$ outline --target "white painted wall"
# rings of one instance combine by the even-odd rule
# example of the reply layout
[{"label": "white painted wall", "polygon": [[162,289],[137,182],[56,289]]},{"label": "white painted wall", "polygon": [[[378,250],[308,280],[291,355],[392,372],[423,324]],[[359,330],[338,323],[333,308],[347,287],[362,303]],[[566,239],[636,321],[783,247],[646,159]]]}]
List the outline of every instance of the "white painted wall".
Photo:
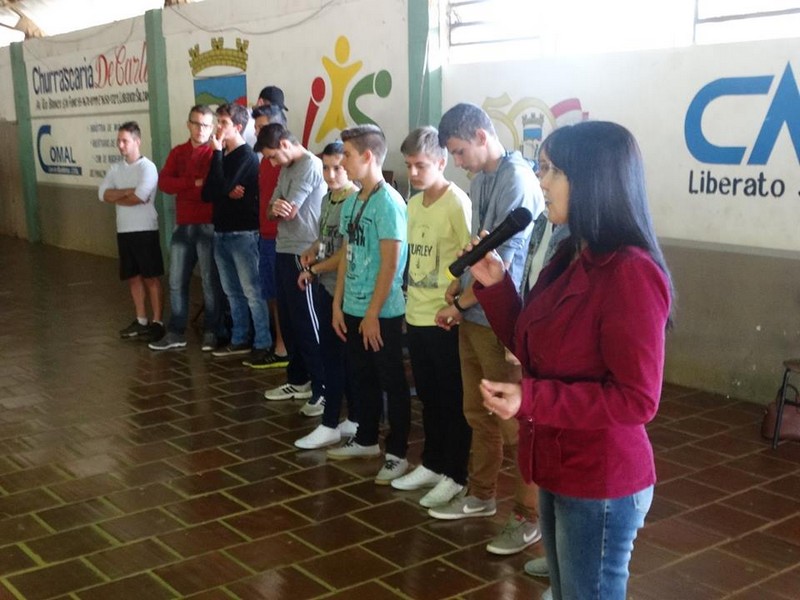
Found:
[{"label": "white painted wall", "polygon": [[16,121],[16,115],[14,98],[13,79],[10,52],[10,47],[2,47],[0,50],[0,82],[4,82],[0,87],[0,121]]},{"label": "white painted wall", "polygon": [[[797,212],[800,196],[800,102],[794,102],[794,141],[784,124],[766,165],[746,164],[787,64],[800,77],[800,39],[793,39],[629,53],[551,58],[536,61],[462,65],[444,68],[443,109],[463,100],[483,105],[507,93],[507,102],[497,101],[496,114],[510,116],[512,128],[495,118],[497,129],[507,146],[513,145],[511,129],[521,136],[523,114],[542,113],[564,99],[577,98],[589,118],[616,121],[628,127],[638,139],[645,158],[652,211],[659,236],[705,243],[794,252],[800,251],[800,237],[797,233]],[[694,96],[706,85],[721,78],[745,78],[760,76],[772,77],[767,93],[721,97],[709,103],[702,117],[702,130],[709,142],[721,146],[745,146],[744,164],[707,164],[694,157],[687,146],[684,133],[685,116]],[[767,183],[783,182],[782,196],[747,196],[740,185],[737,194],[692,193],[689,188],[699,191],[699,178],[704,171],[716,178],[764,178]],[[545,118],[545,135],[552,129],[552,119]],[[580,117],[574,112],[563,117],[567,122]],[[527,108],[521,111],[511,108],[515,102]],[[452,173],[460,182],[465,183],[464,175]]]},{"label": "white painted wall", "polygon": [[[381,78],[391,77],[391,90],[385,98],[374,94],[359,97],[356,107],[383,128],[392,152],[385,167],[399,169],[403,166],[398,147],[407,133],[408,115],[408,65],[407,8],[405,0],[340,0],[335,2],[328,0],[243,0],[234,4],[221,0],[208,0],[204,3],[183,5],[164,10],[163,28],[167,43],[171,127],[174,144],[186,137],[186,114],[194,99],[194,78],[242,73],[241,69],[228,66],[211,67],[192,75],[189,50],[197,45],[201,54],[211,50],[211,39],[222,38],[224,49],[235,49],[237,39],[247,43],[246,84],[247,104],[252,107],[264,85],[276,85],[285,91],[290,130],[298,137],[302,136],[310,109],[314,108],[311,90],[315,78],[320,78],[326,88],[313,123],[308,146],[313,151],[320,151],[324,144],[339,137],[339,126],[321,134],[322,125],[329,110],[340,108],[345,128],[357,123],[348,106],[348,100],[356,84],[367,75],[383,72]],[[349,75],[338,91],[322,61],[327,57],[335,67],[349,69]],[[340,41],[344,36],[349,43],[349,53]],[[337,42],[341,54],[337,57]]]}]

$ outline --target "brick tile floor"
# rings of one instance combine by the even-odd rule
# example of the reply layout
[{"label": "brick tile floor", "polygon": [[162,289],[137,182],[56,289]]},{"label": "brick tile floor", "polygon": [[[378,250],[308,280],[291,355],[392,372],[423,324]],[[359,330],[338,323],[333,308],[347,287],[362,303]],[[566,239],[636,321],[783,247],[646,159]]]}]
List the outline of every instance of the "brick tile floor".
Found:
[{"label": "brick tile floor", "polygon": [[[190,598],[217,600],[344,598],[350,600],[537,599],[547,584],[521,574],[523,562],[543,552],[537,545],[521,555],[502,558],[486,554],[484,544],[508,517],[512,461],[501,479],[498,515],[488,520],[437,523],[416,504],[422,492],[398,492],[372,483],[381,461],[327,462],[323,451],[297,451],[291,444],[319,422],[298,415],[299,402],[265,402],[262,391],[283,382],[282,370],[253,371],[234,359],[215,359],[200,352],[196,326],[188,334],[188,349],[154,354],[141,342],[120,340],[116,332],[132,320],[127,288],[116,279],[117,261],[0,237],[0,598],[96,600]],[[800,444],[783,444],[775,452],[758,436],[761,406],[667,383],[658,417],[649,427],[656,453],[660,481],[651,513],[634,550],[629,597],[636,600],[797,599],[800,591]],[[410,458],[418,462],[421,446],[420,406],[415,402]]]}]

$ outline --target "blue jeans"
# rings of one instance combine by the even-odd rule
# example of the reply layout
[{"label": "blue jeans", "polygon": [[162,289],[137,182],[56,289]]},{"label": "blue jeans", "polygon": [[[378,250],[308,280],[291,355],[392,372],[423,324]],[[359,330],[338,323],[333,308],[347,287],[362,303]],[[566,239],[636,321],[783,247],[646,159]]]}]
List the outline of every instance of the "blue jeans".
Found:
[{"label": "blue jeans", "polygon": [[554,600],[625,600],[627,583],[629,576],[628,566],[638,529],[642,527],[653,498],[653,485],[639,492],[620,498],[595,500],[558,495],[540,488],[540,523],[550,574],[550,581]]},{"label": "blue jeans", "polygon": [[262,296],[258,270],[259,258],[258,240],[259,236],[258,231],[241,231],[239,232],[214,232],[214,254],[223,289],[229,302],[233,324],[231,344],[244,344],[248,342],[250,319],[252,317],[254,332],[253,348],[266,350],[272,346],[269,317],[267,306]]},{"label": "blue jeans", "polygon": [[223,294],[213,253],[214,227],[210,224],[177,225],[172,234],[170,249],[170,265],[169,278],[171,315],[167,330],[173,333],[184,334],[187,326],[189,307],[189,293],[191,278],[195,265],[199,264],[204,300],[204,330],[223,338],[226,334],[222,320]]}]

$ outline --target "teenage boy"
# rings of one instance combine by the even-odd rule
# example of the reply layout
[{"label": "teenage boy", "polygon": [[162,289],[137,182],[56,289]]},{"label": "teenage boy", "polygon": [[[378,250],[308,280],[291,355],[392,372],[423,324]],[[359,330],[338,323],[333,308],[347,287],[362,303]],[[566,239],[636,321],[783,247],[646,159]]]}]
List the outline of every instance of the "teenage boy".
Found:
[{"label": "teenage boy", "polygon": [[[117,147],[123,159],[109,169],[100,186],[98,194],[100,201],[115,205],[118,253],[120,262],[120,279],[128,283],[136,314],[133,322],[118,333],[124,339],[141,337],[151,341],[159,339],[165,334],[162,319],[162,290],[160,278],[164,274],[158,227],[158,215],[154,204],[159,174],[153,162],[141,155],[141,131],[136,121],[128,121],[119,126],[117,137]],[[145,298],[149,298],[153,317],[152,322],[148,321]]]},{"label": "teenage boy", "polygon": [[348,364],[355,392],[359,426],[355,437],[339,448],[328,450],[327,456],[333,459],[380,456],[378,437],[384,390],[387,396],[390,431],[387,437],[385,461],[374,482],[385,486],[408,470],[406,457],[410,420],[410,394],[404,371],[402,348],[402,326],[405,307],[401,285],[407,258],[407,219],[405,203],[399,193],[383,181],[382,166],[386,153],[386,142],[382,130],[374,125],[362,125],[342,131],[344,166],[350,179],[361,184],[360,192],[346,200],[341,213],[340,230],[347,233],[343,243],[344,260],[339,263],[333,309],[333,326],[338,336],[346,342]]},{"label": "teenage boy", "polygon": [[458,347],[458,327],[447,329],[437,327],[435,319],[438,311],[446,306],[445,293],[452,279],[448,274],[447,267],[460,250],[470,241],[471,202],[464,192],[445,178],[444,173],[448,152],[440,146],[436,129],[429,126],[412,131],[401,145],[411,186],[420,192],[411,198],[408,204],[408,235],[409,261],[406,315],[408,346],[417,395],[423,406],[423,426],[425,438],[421,464],[411,472],[391,482],[392,487],[402,490],[434,488],[419,500],[422,506],[429,508],[445,505],[466,486],[471,431],[462,411],[462,386]]},{"label": "teenage boy", "polygon": [[[520,367],[506,360],[505,349],[494,334],[472,290],[472,280],[468,273],[448,289],[451,304],[437,313],[437,325],[446,328],[459,322],[459,347],[463,387],[463,408],[465,416],[472,429],[471,455],[468,494],[455,499],[445,506],[430,509],[429,514],[435,518],[452,520],[470,517],[487,517],[496,514],[497,477],[502,466],[504,442],[513,445],[518,441],[518,423],[514,420],[503,420],[487,412],[482,404],[479,385],[482,378],[517,383],[521,377]],[[503,147],[487,114],[477,105],[461,103],[444,113],[439,125],[439,144],[450,152],[456,165],[474,174],[469,190],[472,203],[472,234],[476,236],[483,230],[492,231],[517,207],[524,206],[537,218],[545,206],[542,193],[531,166],[516,152],[507,152]],[[517,468],[513,509],[503,530],[485,547],[489,552],[504,555],[517,553],[541,538],[538,526],[538,489],[534,484],[525,484]],[[519,290],[532,226],[528,227],[497,248]]]},{"label": "teenage boy", "polygon": [[[259,191],[260,195],[259,218],[260,237],[259,242],[259,273],[264,297],[270,312],[270,321],[273,328],[274,338],[273,352],[276,358],[275,362],[265,366],[273,368],[286,367],[288,363],[288,356],[281,329],[277,306],[277,288],[275,278],[276,242],[278,230],[278,221],[271,217],[269,209],[270,201],[277,184],[281,167],[274,165],[268,160],[261,160],[259,166]],[[272,123],[286,124],[286,117],[279,105],[259,104],[252,112],[256,138],[262,128]]]},{"label": "teenage boy", "polygon": [[148,345],[151,350],[166,350],[186,347],[185,333],[188,320],[190,283],[195,265],[199,264],[204,300],[204,331],[201,348],[204,352],[216,349],[218,338],[226,337],[222,320],[223,294],[213,254],[214,227],[212,221],[212,207],[201,200],[201,191],[208,172],[213,150],[208,142],[213,130],[213,111],[206,105],[197,105],[190,109],[187,124],[190,136],[188,140],[172,149],[159,175],[158,186],[161,191],[175,196],[176,224],[171,237],[169,282],[170,290],[170,316],[165,337]]},{"label": "teenage boy", "polygon": [[[332,311],[338,267],[342,254],[343,233],[339,228],[342,207],[346,198],[355,194],[357,190],[349,179],[343,165],[343,145],[339,140],[327,145],[322,152],[323,176],[329,190],[323,201],[319,229],[319,239],[301,255],[301,263],[304,269],[298,276],[298,286],[304,290],[317,278],[319,282],[315,297],[315,304],[319,318],[320,343],[325,372],[325,405],[321,423],[310,433],[294,442],[295,446],[302,449],[314,449],[338,443],[342,438],[355,436],[357,425],[353,403],[353,391],[349,389],[346,374],[345,345],[333,330]],[[346,391],[348,402],[348,419],[339,422],[342,400]]]},{"label": "teenage boy", "polygon": [[295,398],[310,393],[309,401],[301,409],[301,415],[318,416],[324,411],[325,376],[319,342],[319,326],[313,299],[312,285],[303,291],[297,287],[298,276],[303,269],[299,257],[317,238],[322,197],[326,191],[321,160],[304,148],[290,131],[280,124],[270,124],[260,130],[255,149],[262,153],[263,159],[282,168],[270,204],[270,215],[278,220],[278,232],[276,246],[276,275],[278,310],[288,352],[287,383],[274,389],[267,390],[264,395],[269,400],[281,400]]},{"label": "teenage boy", "polygon": [[[249,354],[252,361],[265,360],[270,354],[271,340],[268,311],[261,292],[258,271],[259,205],[258,182],[258,160],[251,147],[245,144],[241,133],[248,120],[248,111],[238,104],[223,104],[217,108],[217,131],[210,139],[214,152],[207,178],[202,190],[202,199],[213,204],[214,253],[223,289],[230,305],[232,324],[231,340],[229,345],[211,352],[215,357]],[[252,348],[249,339],[251,316],[254,332]]]}]

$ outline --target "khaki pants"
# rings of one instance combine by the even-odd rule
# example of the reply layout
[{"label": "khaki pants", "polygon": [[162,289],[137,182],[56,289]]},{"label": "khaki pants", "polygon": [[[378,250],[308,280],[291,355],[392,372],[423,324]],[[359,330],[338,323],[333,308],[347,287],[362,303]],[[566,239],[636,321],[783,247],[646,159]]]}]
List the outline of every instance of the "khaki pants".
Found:
[{"label": "khaki pants", "polygon": [[[514,445],[515,457],[518,438],[518,423],[515,419],[503,420],[494,415],[490,415],[483,405],[479,385],[482,378],[495,381],[517,382],[521,380],[521,368],[506,361],[504,347],[489,327],[464,321],[459,327],[459,346],[463,387],[463,408],[466,419],[472,429],[471,458],[469,468],[469,493],[483,500],[495,498],[498,474],[502,466],[504,444]],[[517,467],[515,471],[515,512],[530,519],[538,519],[538,487],[534,484],[525,484]]]}]

